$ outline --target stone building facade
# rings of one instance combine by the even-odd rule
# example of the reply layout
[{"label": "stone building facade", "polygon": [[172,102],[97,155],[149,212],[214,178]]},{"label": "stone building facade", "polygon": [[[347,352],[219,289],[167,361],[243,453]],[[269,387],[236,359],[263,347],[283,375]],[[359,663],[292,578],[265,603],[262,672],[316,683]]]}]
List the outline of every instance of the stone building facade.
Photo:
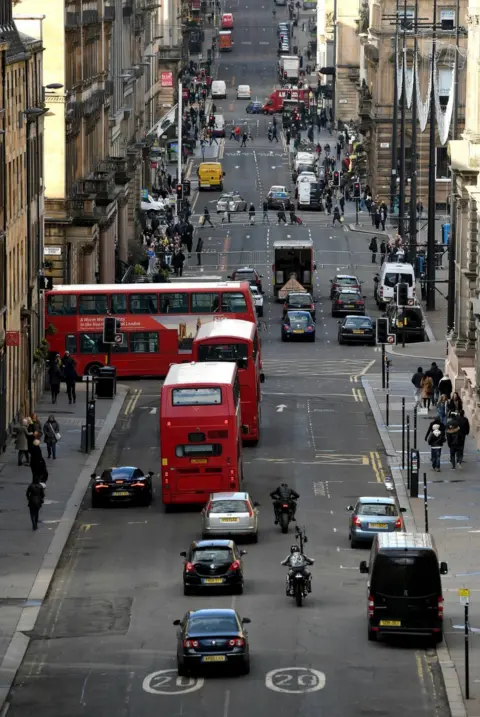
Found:
[{"label": "stone building facade", "polygon": [[[393,103],[394,91],[394,45],[396,0],[367,0],[360,8],[358,28],[361,43],[360,72],[358,85],[360,126],[368,156],[368,168],[367,181],[376,196],[390,203],[390,182],[392,167]],[[437,0],[437,50],[441,50],[440,70],[439,87],[444,90],[442,83],[452,79],[450,69],[453,60],[453,48],[455,44],[455,29],[458,19],[454,17],[456,4],[448,0]],[[419,156],[417,168],[417,198],[427,207],[429,164],[429,123],[424,132],[417,132],[417,152]],[[436,150],[436,201],[439,208],[446,207],[451,188],[451,183],[446,145],[442,147],[437,135]],[[425,99],[429,70],[428,53],[431,49],[431,31],[423,26],[419,43],[419,58],[421,96]],[[458,116],[458,131],[463,130],[465,115],[465,93],[466,71],[464,66],[459,73],[458,93],[456,100]],[[432,21],[432,3],[428,0],[419,0],[418,7],[419,22],[425,26]],[[412,111],[406,110],[406,159],[408,164],[411,141]],[[413,43],[412,32],[406,32],[407,68],[412,65]],[[466,0],[460,0],[460,25],[465,26]],[[439,24],[446,18],[454,19],[451,29],[440,29]],[[407,9],[407,19],[414,18],[415,4],[409,1]],[[465,48],[467,40],[463,33],[460,38],[460,47]],[[399,119],[396,127],[399,133]],[[400,13],[404,6],[400,3]]]},{"label": "stone building facade", "polygon": [[447,370],[456,390],[460,392],[478,448],[480,448],[480,347],[479,343],[480,315],[480,290],[479,223],[480,201],[480,8],[475,0],[469,0],[466,19],[468,34],[466,122],[462,139],[450,142],[451,165],[455,175],[457,218],[457,227],[455,247],[455,318],[454,329],[448,340]]},{"label": "stone building facade", "polygon": [[11,424],[33,409],[39,391],[43,386],[43,284],[42,280],[43,258],[44,169],[43,158],[43,90],[42,45],[40,41],[19,31],[12,18],[12,0],[0,0],[0,34],[3,39],[1,55],[1,88],[2,98],[0,102],[2,199],[0,203],[0,274],[2,285],[0,296],[1,323],[0,328],[0,449],[4,444],[6,431]]}]

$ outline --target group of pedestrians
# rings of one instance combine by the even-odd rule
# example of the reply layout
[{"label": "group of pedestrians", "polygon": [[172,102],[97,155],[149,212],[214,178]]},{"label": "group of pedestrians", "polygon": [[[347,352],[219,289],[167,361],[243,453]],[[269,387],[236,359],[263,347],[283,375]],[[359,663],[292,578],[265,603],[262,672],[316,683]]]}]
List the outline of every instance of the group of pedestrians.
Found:
[{"label": "group of pedestrians", "polygon": [[429,369],[425,374],[420,366],[411,378],[417,407],[422,400],[424,409],[430,410],[431,404],[436,410],[436,416],[429,425],[425,438],[431,450],[431,461],[433,470],[439,473],[441,462],[441,452],[443,446],[446,442],[450,452],[451,469],[462,468],[465,440],[470,431],[470,425],[463,409],[463,403],[458,393],[452,391],[452,382],[441,370],[434,361]]},{"label": "group of pedestrians", "polygon": [[51,394],[52,405],[57,403],[62,380],[65,381],[69,404],[76,403],[76,382],[77,378],[76,367],[76,362],[67,350],[62,359],[58,352],[49,365],[48,372]]}]

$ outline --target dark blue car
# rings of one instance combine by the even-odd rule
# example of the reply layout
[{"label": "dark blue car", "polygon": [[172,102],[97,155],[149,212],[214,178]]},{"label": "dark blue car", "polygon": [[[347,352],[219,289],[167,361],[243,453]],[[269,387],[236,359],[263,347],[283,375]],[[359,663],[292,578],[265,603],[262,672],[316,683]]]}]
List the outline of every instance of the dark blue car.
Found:
[{"label": "dark blue car", "polygon": [[246,107],[246,112],[252,114],[260,114],[262,113],[263,103],[258,101],[253,101],[255,102],[250,102]]},{"label": "dark blue car", "polygon": [[297,339],[304,339],[310,341],[315,341],[315,323],[309,311],[287,311],[282,321],[282,331],[281,335],[282,341]]}]

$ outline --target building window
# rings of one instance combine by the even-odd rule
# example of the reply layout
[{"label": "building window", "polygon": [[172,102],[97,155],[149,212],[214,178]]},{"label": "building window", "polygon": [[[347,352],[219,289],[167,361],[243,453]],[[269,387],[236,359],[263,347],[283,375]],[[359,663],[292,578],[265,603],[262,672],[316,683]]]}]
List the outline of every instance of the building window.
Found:
[{"label": "building window", "polygon": [[444,108],[447,106],[449,97],[453,82],[453,74],[451,68],[439,68],[438,73],[438,90],[440,105]]},{"label": "building window", "polygon": [[436,180],[441,181],[449,181],[451,177],[449,162],[448,157],[448,151],[446,146],[444,147],[436,147]]},{"label": "building window", "polygon": [[448,9],[442,8],[439,13],[439,17],[441,25],[441,30],[450,30],[454,29],[455,25],[456,17],[456,13],[454,9]]}]

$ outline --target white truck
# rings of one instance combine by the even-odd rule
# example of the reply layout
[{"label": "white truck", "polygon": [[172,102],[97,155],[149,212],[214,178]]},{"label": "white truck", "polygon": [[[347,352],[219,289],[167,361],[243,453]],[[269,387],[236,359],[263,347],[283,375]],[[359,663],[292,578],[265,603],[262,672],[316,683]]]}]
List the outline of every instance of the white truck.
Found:
[{"label": "white truck", "polygon": [[283,78],[298,80],[299,76],[300,66],[300,58],[297,56],[281,56],[279,60],[279,64],[280,76]]}]

